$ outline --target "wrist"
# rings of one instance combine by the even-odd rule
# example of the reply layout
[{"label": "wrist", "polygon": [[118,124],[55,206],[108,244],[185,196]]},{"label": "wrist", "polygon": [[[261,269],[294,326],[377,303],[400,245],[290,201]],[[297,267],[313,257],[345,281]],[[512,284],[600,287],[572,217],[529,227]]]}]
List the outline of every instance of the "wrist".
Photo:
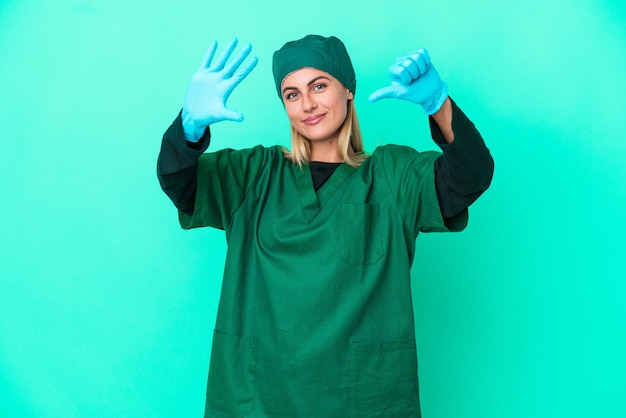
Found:
[{"label": "wrist", "polygon": [[186,141],[196,143],[201,139],[208,125],[200,123],[192,117],[192,115],[183,108],[181,116],[183,131]]},{"label": "wrist", "polygon": [[441,87],[437,90],[436,94],[433,94],[428,102],[422,104],[424,111],[427,115],[433,115],[439,111],[442,107],[448,97],[448,87],[445,82],[441,82]]}]

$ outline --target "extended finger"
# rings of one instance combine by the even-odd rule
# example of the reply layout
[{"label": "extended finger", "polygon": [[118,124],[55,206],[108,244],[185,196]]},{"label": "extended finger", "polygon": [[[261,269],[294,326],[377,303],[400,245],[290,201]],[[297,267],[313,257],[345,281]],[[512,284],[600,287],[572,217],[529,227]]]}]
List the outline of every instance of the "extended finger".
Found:
[{"label": "extended finger", "polygon": [[199,68],[201,70],[208,68],[214,56],[215,52],[217,48],[217,41],[213,40],[210,45],[206,52],[204,57]]},{"label": "extended finger", "polygon": [[377,90],[372,93],[369,97],[368,100],[373,103],[381,99],[388,98],[392,98],[396,97],[396,92],[393,86],[388,86]]},{"label": "extended finger", "polygon": [[224,67],[229,58],[236,46],[238,41],[237,38],[233,38],[225,47],[215,64],[210,68],[214,71],[221,71]]},{"label": "extended finger", "polygon": [[258,62],[258,58],[256,57],[252,57],[239,68],[237,70],[233,76],[233,78],[237,79],[237,83],[238,82],[242,80],[254,69]]},{"label": "extended finger", "polygon": [[241,64],[248,56],[252,48],[250,44],[245,44],[241,49],[237,55],[224,67],[224,72],[225,76],[229,77],[233,75]]},{"label": "extended finger", "polygon": [[228,87],[225,94],[229,95],[249,73],[253,70],[256,65],[258,61],[258,57],[253,57],[243,64],[243,66],[239,67],[236,71],[232,76],[233,77],[228,78]]}]

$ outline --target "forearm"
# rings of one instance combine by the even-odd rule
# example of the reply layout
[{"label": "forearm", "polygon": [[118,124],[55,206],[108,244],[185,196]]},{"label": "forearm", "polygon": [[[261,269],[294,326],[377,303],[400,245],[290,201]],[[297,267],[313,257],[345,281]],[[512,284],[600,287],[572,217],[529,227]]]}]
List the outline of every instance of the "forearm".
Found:
[{"label": "forearm", "polygon": [[[450,106],[450,119],[445,122],[443,130],[434,115],[430,121],[431,132],[434,139],[442,149],[443,155],[435,162],[435,181],[441,210],[444,217],[452,217],[468,207],[489,187],[493,175],[494,167],[493,159],[480,134],[474,125],[452,100],[446,99]],[[445,132],[449,126],[454,141],[449,142]]]},{"label": "forearm", "polygon": [[439,110],[431,116],[439,128],[445,143],[449,144],[454,141],[454,132],[452,128],[452,118],[453,112],[451,100],[448,96]]},{"label": "forearm", "polygon": [[208,128],[198,143],[186,142],[181,122],[180,113],[163,136],[162,144],[157,163],[157,175],[162,189],[179,210],[188,214],[192,214],[195,201],[197,159],[208,147],[210,140],[210,133]]}]

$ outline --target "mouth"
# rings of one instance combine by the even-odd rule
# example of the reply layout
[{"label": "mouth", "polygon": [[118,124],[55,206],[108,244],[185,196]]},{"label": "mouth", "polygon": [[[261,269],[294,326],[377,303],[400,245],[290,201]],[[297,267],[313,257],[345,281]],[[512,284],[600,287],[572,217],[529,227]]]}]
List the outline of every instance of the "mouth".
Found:
[{"label": "mouth", "polygon": [[303,123],[307,125],[314,125],[320,122],[325,116],[325,114],[322,114],[318,115],[312,116],[303,120]]}]

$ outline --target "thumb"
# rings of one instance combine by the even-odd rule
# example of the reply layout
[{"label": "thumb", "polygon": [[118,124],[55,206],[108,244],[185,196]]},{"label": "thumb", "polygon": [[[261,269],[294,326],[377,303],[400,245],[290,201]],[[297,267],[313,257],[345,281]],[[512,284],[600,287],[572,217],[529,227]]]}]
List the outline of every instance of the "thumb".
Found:
[{"label": "thumb", "polygon": [[239,122],[243,121],[243,116],[244,115],[239,112],[229,109],[224,109],[223,114],[223,116],[224,120],[228,120],[236,122]]},{"label": "thumb", "polygon": [[394,98],[397,96],[397,92],[393,86],[389,86],[377,90],[370,95],[368,100],[373,103],[381,99],[388,98]]}]

